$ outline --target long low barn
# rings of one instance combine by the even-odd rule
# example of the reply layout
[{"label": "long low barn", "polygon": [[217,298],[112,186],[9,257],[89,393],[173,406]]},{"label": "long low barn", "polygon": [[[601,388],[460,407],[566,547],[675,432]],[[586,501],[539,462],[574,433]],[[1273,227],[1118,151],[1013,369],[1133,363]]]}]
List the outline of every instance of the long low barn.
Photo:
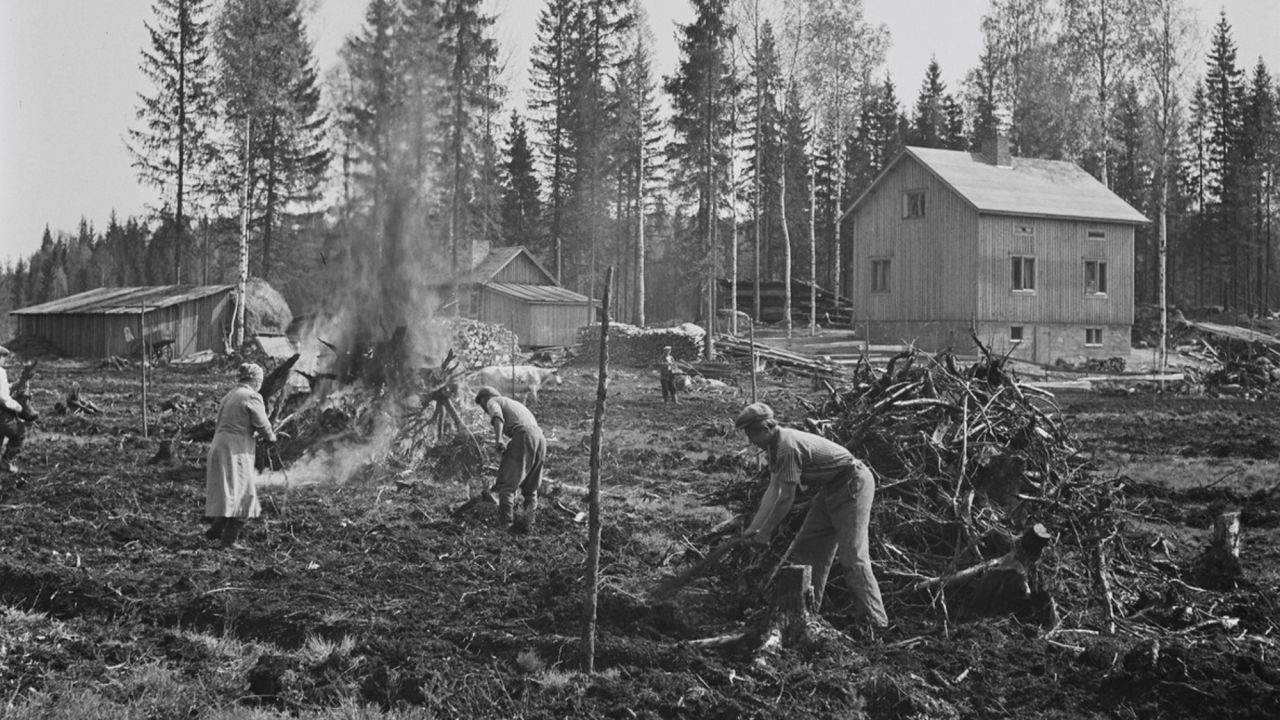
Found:
[{"label": "long low barn", "polygon": [[38,338],[54,346],[68,357],[105,357],[137,354],[142,346],[137,339],[146,336],[152,343],[165,346],[176,357],[207,350],[221,352],[224,348],[234,306],[232,285],[199,286],[187,285],[148,287],[119,287],[99,288],[45,303],[11,311],[17,337]]}]

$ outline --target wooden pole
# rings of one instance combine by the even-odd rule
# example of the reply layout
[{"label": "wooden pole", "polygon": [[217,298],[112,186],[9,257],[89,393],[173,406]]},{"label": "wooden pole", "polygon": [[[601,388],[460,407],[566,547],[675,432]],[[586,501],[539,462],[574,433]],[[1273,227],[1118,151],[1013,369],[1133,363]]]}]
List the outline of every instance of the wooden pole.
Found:
[{"label": "wooden pole", "polygon": [[141,398],[144,439],[149,437],[149,421],[147,405],[148,395],[147,372],[148,356],[147,339],[145,327],[145,299],[140,303],[139,326],[140,352],[141,360],[140,364],[141,378]]},{"label": "wooden pole", "polygon": [[611,265],[607,270],[602,300],[601,327],[597,392],[590,449],[589,511],[587,573],[586,595],[584,599],[584,618],[582,638],[582,668],[585,673],[594,673],[594,656],[599,585],[599,574],[601,535],[600,489],[600,467],[601,439],[607,392],[609,313],[611,291],[614,269]]},{"label": "wooden pole", "polygon": [[754,336],[754,318],[749,322],[750,362],[751,396],[752,403],[757,402],[757,383],[756,356]]}]

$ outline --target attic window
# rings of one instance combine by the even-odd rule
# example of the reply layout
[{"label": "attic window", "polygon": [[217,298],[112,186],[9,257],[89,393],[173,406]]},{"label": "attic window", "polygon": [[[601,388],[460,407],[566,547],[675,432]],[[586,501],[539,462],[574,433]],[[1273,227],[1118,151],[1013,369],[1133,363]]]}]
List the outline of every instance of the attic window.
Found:
[{"label": "attic window", "polygon": [[1106,240],[1106,232],[1103,230],[1095,229],[1091,229],[1087,231],[1087,238],[1091,240]]},{"label": "attic window", "polygon": [[1029,225],[1016,225],[1014,231],[1014,235],[1030,236],[1034,235],[1034,227]]},{"label": "attic window", "polygon": [[925,190],[912,190],[903,193],[903,219],[919,219],[925,217]]}]

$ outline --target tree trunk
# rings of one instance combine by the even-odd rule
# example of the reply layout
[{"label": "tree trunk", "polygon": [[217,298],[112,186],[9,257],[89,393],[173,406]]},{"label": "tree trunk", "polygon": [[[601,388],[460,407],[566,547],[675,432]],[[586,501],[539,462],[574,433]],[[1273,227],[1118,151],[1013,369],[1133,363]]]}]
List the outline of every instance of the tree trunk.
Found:
[{"label": "tree trunk", "polygon": [[791,298],[792,297],[791,274],[792,259],[791,242],[786,211],[786,170],[784,161],[780,175],[780,209],[784,248],[783,251],[784,281],[783,312],[787,340],[790,341],[792,337]]}]

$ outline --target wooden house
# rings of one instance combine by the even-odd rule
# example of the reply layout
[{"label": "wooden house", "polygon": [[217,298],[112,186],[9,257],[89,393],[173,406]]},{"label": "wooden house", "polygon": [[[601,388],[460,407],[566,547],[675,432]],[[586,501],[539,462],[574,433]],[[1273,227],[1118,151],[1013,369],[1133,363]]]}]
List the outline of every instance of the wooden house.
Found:
[{"label": "wooden house", "polygon": [[850,209],[852,232],[851,279],[854,329],[867,332],[871,342],[912,343],[924,350],[973,349],[970,328],[994,351],[1038,363],[1129,355],[1134,311],[1134,230],[1147,218],[1073,163],[1010,156],[1007,139],[999,136],[986,144],[982,153],[909,147],[897,156]]},{"label": "wooden house", "polygon": [[234,310],[233,285],[202,286],[173,285],[152,287],[103,287],[45,303],[10,311],[17,337],[39,338],[57,348],[66,356],[96,358],[115,356],[137,356],[141,351],[144,337],[149,349],[175,358],[206,350],[223,353]]},{"label": "wooden house", "polygon": [[468,293],[462,307],[463,314],[485,322],[504,325],[516,334],[522,346],[529,347],[564,346],[576,344],[578,328],[595,322],[595,303],[589,298],[560,286],[553,277],[523,246],[493,248],[476,264],[471,274]]}]

